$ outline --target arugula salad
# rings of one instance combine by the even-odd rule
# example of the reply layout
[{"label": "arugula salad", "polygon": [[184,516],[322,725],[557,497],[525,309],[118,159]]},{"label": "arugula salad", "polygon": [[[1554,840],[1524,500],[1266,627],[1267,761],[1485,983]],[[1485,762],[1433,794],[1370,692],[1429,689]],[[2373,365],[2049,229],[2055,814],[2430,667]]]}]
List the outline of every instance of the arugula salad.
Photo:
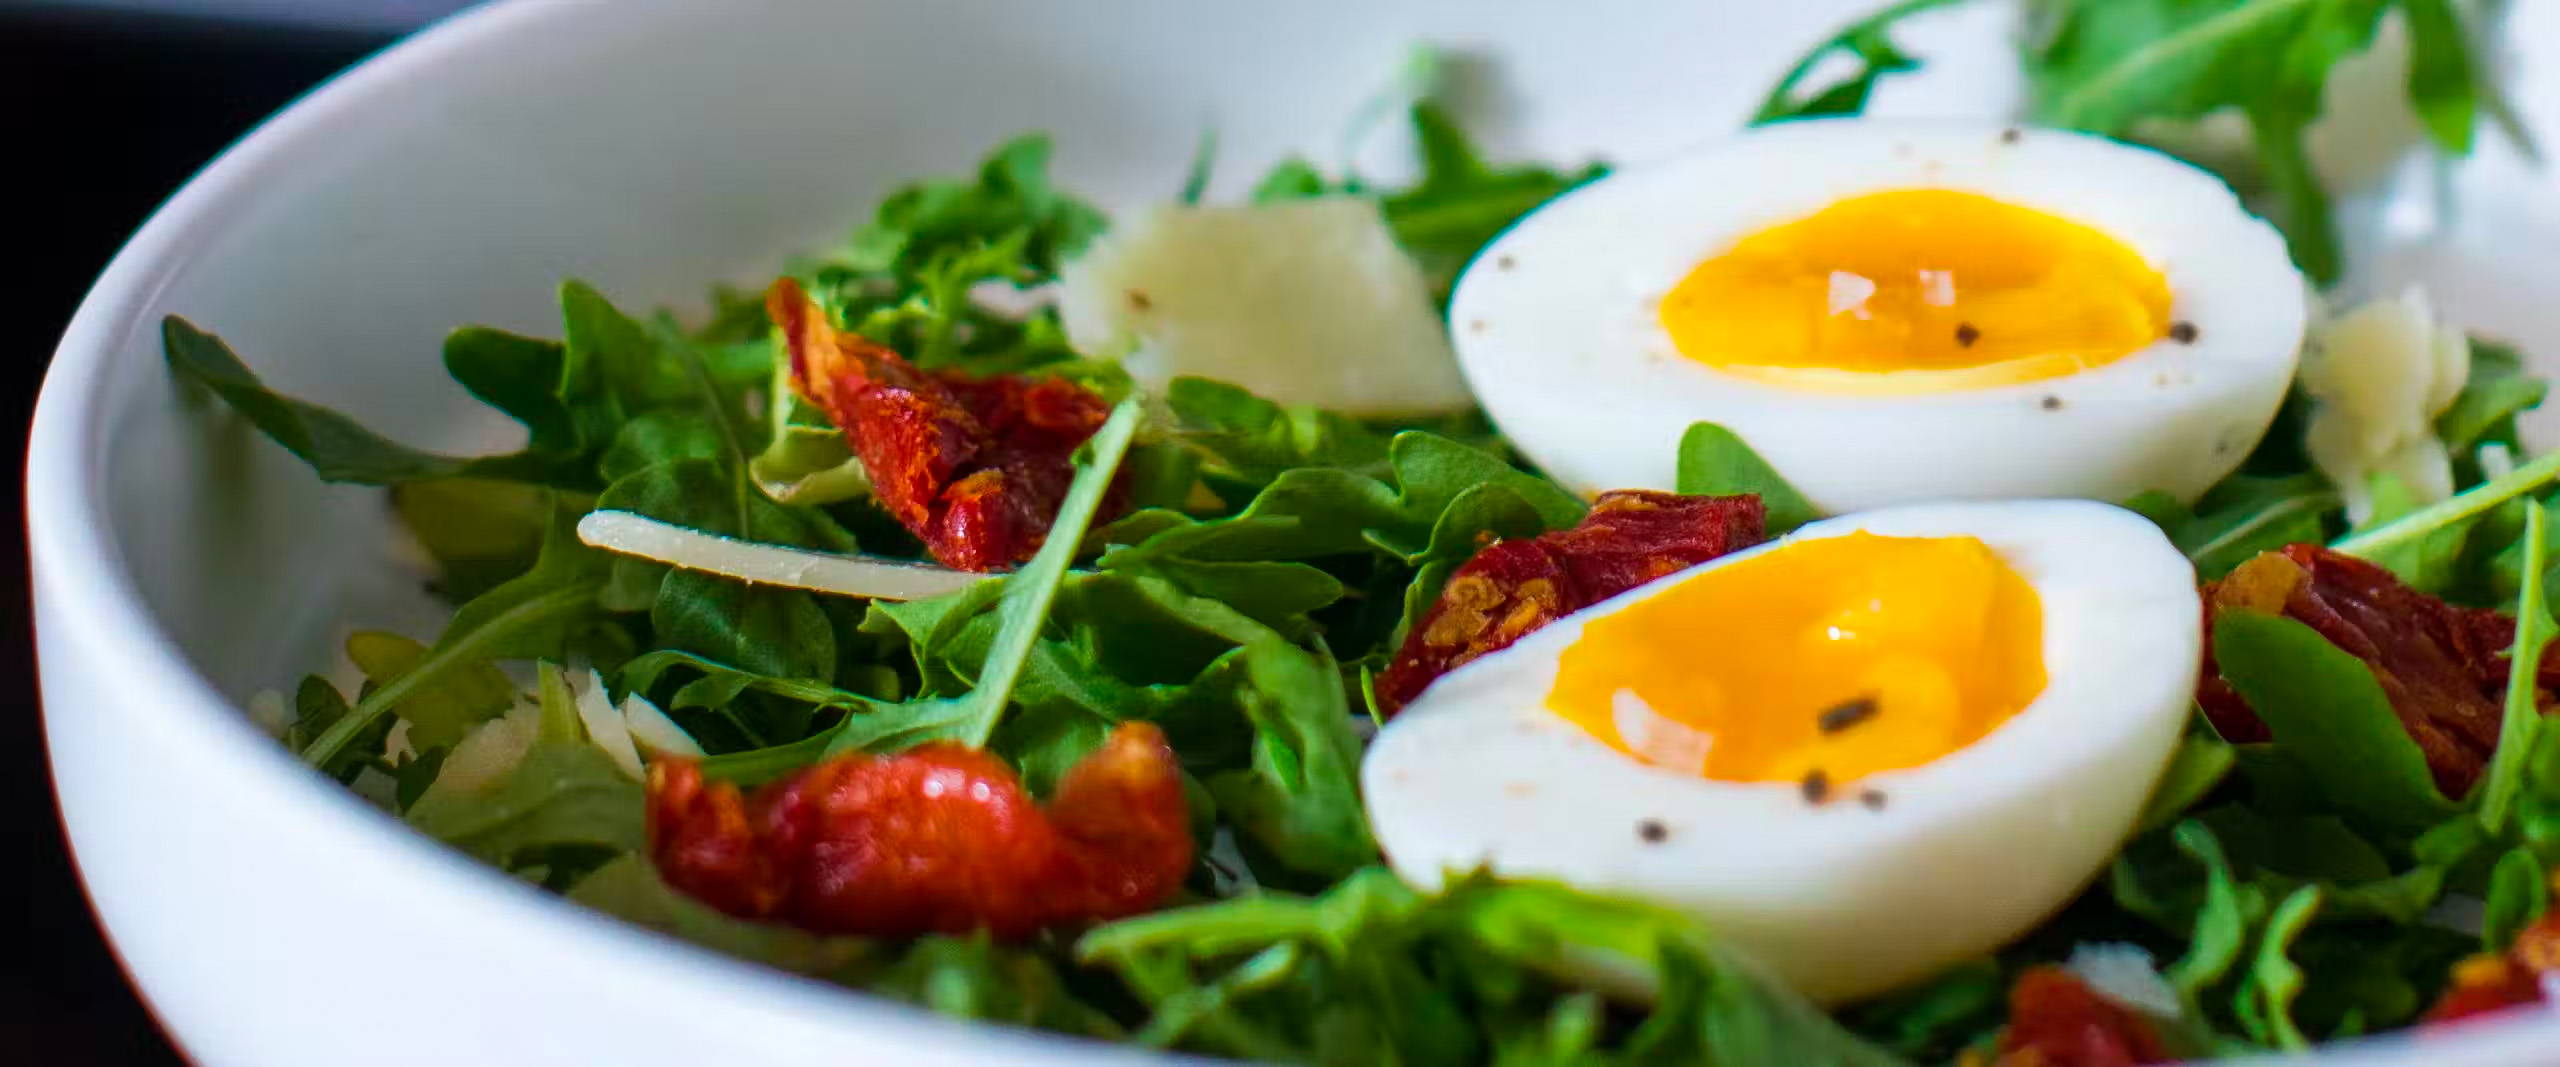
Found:
[{"label": "arugula salad", "polygon": [[1678,158],[1613,166],[1488,160],[1441,97],[1429,52],[1389,92],[1419,164],[1409,182],[1282,160],[1238,203],[1211,202],[1212,137],[1161,205],[1111,218],[1052,181],[1045,135],[1003,141],[972,172],[898,187],[852,235],[692,314],[641,310],[565,281],[558,340],[464,326],[441,352],[456,383],[524,427],[520,449],[475,457],[422,452],[279,390],[204,327],[165,320],[169,369],[334,482],[380,487],[453,613],[441,633],[351,632],[342,668],[252,701],[252,716],[310,763],[428,836],[576,902],[734,955],[955,1016],[1208,1055],[1286,1062],[2123,1065],[2250,1054],[2523,1011],[2560,1002],[2560,734],[2549,586],[2560,563],[2560,455],[2528,449],[2516,424],[2548,391],[2515,350],[2442,321],[2424,294],[2323,291],[2345,267],[2319,142],[2349,79],[2380,79],[2417,133],[2388,153],[2467,154],[2488,124],[2522,143],[2490,77],[2495,5],[2446,0],[2033,0],[2018,42],[2030,111],[1966,123],[1861,117],[1878,83],[1922,63],[1895,44],[1902,22],[1959,0],[1904,0],[1818,44],[1744,128]]}]

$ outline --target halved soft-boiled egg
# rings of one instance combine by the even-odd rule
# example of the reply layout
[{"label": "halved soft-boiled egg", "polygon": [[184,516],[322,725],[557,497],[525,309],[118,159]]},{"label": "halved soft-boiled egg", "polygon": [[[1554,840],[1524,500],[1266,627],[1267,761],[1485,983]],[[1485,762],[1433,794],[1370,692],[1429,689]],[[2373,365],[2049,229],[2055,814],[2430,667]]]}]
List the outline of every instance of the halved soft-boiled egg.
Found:
[{"label": "halved soft-boiled egg", "polygon": [[2107,504],[2044,500],[1903,506],[1813,523],[1779,541],[1678,572],[1556,622],[1442,677],[1383,727],[1365,756],[1361,780],[1374,833],[1396,871],[1423,888],[1477,868],[1646,898],[1696,915],[1807,995],[1828,1002],[1883,991],[2004,944],[2060,907],[2099,871],[2130,832],[2188,717],[2201,645],[2193,569],[2147,519]]},{"label": "halved soft-boiled egg", "polygon": [[1838,119],[1776,124],[1680,159],[1622,170],[1537,210],[1478,256],[1456,288],[1449,317],[1462,370],[1503,432],[1544,469],[1575,489],[1673,488],[1673,445],[1690,423],[1712,420],[1736,432],[1821,509],[1835,513],[1924,499],[2048,497],[2119,499],[2149,489],[2191,498],[2235,467],[2264,432],[2287,391],[2306,322],[2306,288],[2279,235],[2212,175],[2153,151],[2077,134],[1965,123]]}]

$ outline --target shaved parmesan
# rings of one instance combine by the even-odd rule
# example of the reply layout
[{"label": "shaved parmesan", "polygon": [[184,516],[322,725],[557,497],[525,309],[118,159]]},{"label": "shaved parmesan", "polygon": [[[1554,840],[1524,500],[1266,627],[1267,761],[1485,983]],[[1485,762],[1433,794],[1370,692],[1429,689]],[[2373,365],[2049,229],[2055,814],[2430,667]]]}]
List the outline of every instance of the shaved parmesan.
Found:
[{"label": "shaved parmesan", "polygon": [[730,538],[664,522],[629,512],[607,510],[590,513],[577,524],[580,540],[596,548],[753,583],[784,586],[835,595],[884,600],[907,600],[934,597],[966,588],[988,576],[911,562],[823,552]]},{"label": "shaved parmesan", "polygon": [[1070,340],[1083,352],[1124,352],[1123,364],[1137,382],[1153,391],[1180,375],[1231,382],[1279,403],[1311,405],[1355,415],[1415,414],[1463,409],[1473,403],[1423,272],[1398,244],[1373,199],[1341,196],[1244,206],[1160,206],[1111,231],[1062,271],[1058,306]]},{"label": "shaved parmesan", "polygon": [[631,738],[642,752],[653,759],[667,757],[702,758],[706,753],[690,735],[651,702],[634,693],[626,697],[620,709]]},{"label": "shaved parmesan", "polygon": [[2421,505],[2445,499],[2454,490],[2450,458],[2434,431],[2434,421],[2453,401],[2468,379],[2469,345],[2460,331],[2441,322],[2424,293],[2413,288],[2396,297],[2374,300],[2338,316],[2316,330],[2303,356],[2297,384],[2313,401],[2304,442],[2315,464],[2339,489],[2352,523],[2362,523],[2373,515],[2372,478],[2387,473],[2408,487]]},{"label": "shaved parmesan", "polygon": [[589,669],[583,679],[573,680],[575,708],[592,744],[606,754],[620,770],[636,781],[644,778],[640,755],[622,713],[610,701],[604,681],[597,671]]}]

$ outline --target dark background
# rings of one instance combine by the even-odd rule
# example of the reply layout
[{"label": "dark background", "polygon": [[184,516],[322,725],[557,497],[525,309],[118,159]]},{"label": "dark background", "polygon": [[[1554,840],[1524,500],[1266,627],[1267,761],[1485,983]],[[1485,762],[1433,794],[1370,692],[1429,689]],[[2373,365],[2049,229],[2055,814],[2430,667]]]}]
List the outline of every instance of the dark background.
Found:
[{"label": "dark background", "polygon": [[[387,32],[321,29],[0,4],[0,189],[11,193],[0,249],[22,278],[0,302],[0,386],[13,469],[22,469],[26,429],[46,362],[81,296],[119,246],[179,184],[249,128],[321,80],[390,42]],[[162,1065],[182,1062],[143,1009],[102,941],[68,858],[43,756],[26,589],[23,497],[11,491],[0,553],[0,589],[12,602],[0,614],[0,796],[0,832],[15,860],[0,870],[0,923],[22,927],[0,930],[0,1063]]]}]

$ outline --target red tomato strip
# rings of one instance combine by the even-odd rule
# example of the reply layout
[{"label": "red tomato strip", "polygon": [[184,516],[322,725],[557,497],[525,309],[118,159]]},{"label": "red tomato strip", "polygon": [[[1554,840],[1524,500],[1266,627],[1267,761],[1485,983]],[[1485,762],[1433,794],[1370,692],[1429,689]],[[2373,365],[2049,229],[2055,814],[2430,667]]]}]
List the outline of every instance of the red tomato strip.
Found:
[{"label": "red tomato strip", "polygon": [[1381,708],[1390,713],[1410,702],[1442,674],[1511,643],[1556,619],[1673,572],[1760,542],[1766,515],[1757,496],[1691,496],[1643,490],[1621,490],[1602,494],[1587,517],[1573,528],[1528,539],[1495,541],[1454,572],[1437,602],[1418,621],[1375,686]]},{"label": "red tomato strip", "polygon": [[2010,988],[2008,1025],[2000,1039],[1995,1067],[2131,1067],[2172,1061],[2149,1021],[2102,996],[2075,975],[2059,967],[2041,966],[2027,969]]},{"label": "red tomato strip", "polygon": [[780,922],[821,933],[893,937],[986,930],[1001,938],[1019,938],[1048,927],[1121,917],[1156,907],[1178,887],[1192,864],[1193,844],[1178,765],[1160,730],[1146,722],[1119,725],[1102,746],[1066,771],[1045,810],[1031,799],[1008,766],[983,751],[937,742],[891,756],[853,754],[816,764],[745,797],[731,784],[706,781],[690,761],[657,762],[649,774],[649,834],[653,859],[669,885],[723,912],[751,920]]},{"label": "red tomato strip", "polygon": [[1025,561],[1037,551],[1072,479],[1072,454],[1107,418],[1109,407],[1096,393],[1068,381],[1003,375],[982,379],[919,370],[891,349],[836,329],[826,312],[788,278],[776,281],[767,294],[767,309],[788,345],[794,387],[841,429],[872,483],[876,500],[922,541],[936,560],[957,570],[990,571]]},{"label": "red tomato strip", "polygon": [[[2513,644],[2514,620],[2496,611],[2458,607],[2408,587],[2380,566],[2315,545],[2297,544],[2254,558],[2203,591],[2208,634],[2215,612],[2238,609],[2281,614],[2305,623],[2335,645],[2368,663],[2407,733],[2419,745],[2441,793],[2461,798],[2482,773],[2499,739],[2508,677],[2507,649]],[[2225,739],[2241,743],[2270,740],[2268,728],[2217,672],[2208,644],[2197,700]],[[2547,656],[2540,673],[2542,689],[2560,688],[2560,674]]]}]

